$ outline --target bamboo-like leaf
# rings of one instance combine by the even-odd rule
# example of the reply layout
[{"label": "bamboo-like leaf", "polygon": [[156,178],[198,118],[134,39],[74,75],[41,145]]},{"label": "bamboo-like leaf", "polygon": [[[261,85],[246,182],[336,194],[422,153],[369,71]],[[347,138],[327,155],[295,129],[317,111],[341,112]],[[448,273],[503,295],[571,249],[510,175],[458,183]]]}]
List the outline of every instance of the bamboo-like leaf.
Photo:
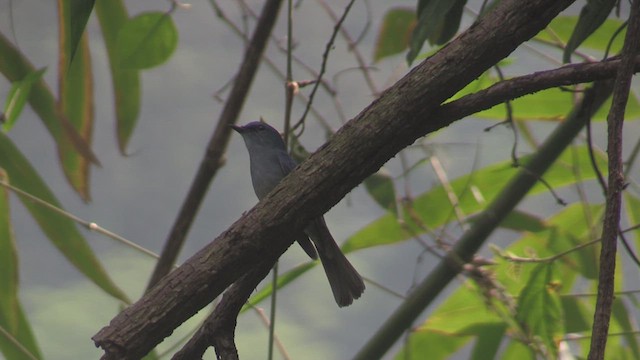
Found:
[{"label": "bamboo-like leaf", "polygon": [[[99,161],[89,146],[78,133],[59,110],[54,96],[49,88],[42,78],[34,83],[31,89],[29,99],[29,104],[42,121],[55,141],[58,148],[58,153],[63,154],[61,147],[71,144],[79,154],[94,163],[99,165]],[[0,34],[0,71],[8,80],[13,82],[23,79],[26,75],[35,71],[33,66],[19,51],[10,41]],[[69,172],[73,170],[63,168],[65,175],[72,176]]]},{"label": "bamboo-like leaf", "polygon": [[58,0],[59,18],[60,23],[61,43],[65,44],[61,47],[60,52],[65,54],[61,58],[65,58],[68,62],[64,65],[69,66],[75,57],[88,20],[94,6],[95,0]]},{"label": "bamboo-like leaf", "polygon": [[[618,53],[622,48],[626,32],[624,28],[610,45],[612,35],[625,23],[619,19],[609,18],[604,21],[589,37],[584,40],[580,46],[587,49],[592,49],[604,53],[608,46],[611,46],[611,54]],[[577,16],[558,16],[548,25],[547,29],[537,34],[534,39],[553,43],[559,41],[567,43],[573,34],[579,19]]]},{"label": "bamboo-like leaf", "polygon": [[398,54],[408,48],[411,34],[416,25],[416,14],[414,10],[402,7],[389,9],[384,16],[378,34],[374,49],[373,61],[378,62],[384,58]]},{"label": "bamboo-like leaf", "polygon": [[33,72],[26,75],[22,80],[13,82],[5,103],[2,128],[3,132],[8,132],[14,126],[26,103],[29,97],[33,84],[40,79],[46,70],[46,68],[41,69]]},{"label": "bamboo-like leaf", "polygon": [[578,22],[565,48],[562,61],[566,63],[571,62],[571,55],[580,45],[588,37],[597,29],[602,25],[609,15],[617,2],[617,0],[587,0],[587,4],[581,10]]},{"label": "bamboo-like leaf", "polygon": [[[39,350],[29,324],[22,309],[18,296],[19,285],[18,280],[18,256],[10,219],[9,194],[6,188],[0,186],[0,326],[7,334],[0,334],[0,352],[8,359],[31,359],[30,355],[40,359]],[[8,177],[4,170],[0,167],[0,180],[9,183]]]},{"label": "bamboo-like leaf", "polygon": [[418,55],[424,43],[427,39],[433,44],[441,45],[445,43],[455,34],[459,25],[462,12],[466,0],[422,0],[418,2],[417,15],[418,20],[411,37],[410,48],[407,56],[407,60],[410,65]]},{"label": "bamboo-like leaf", "polygon": [[140,108],[140,83],[138,71],[134,69],[124,69],[118,65],[118,57],[116,48],[118,34],[121,28],[127,20],[128,16],[122,0],[97,0],[95,6],[109,58],[115,103],[116,121],[117,125],[116,130],[119,148],[122,154],[126,154],[127,145],[132,135],[136,125]]},{"label": "bamboo-like leaf", "polygon": [[[129,302],[123,291],[118,288],[108,275],[83,236],[79,232],[75,224],[68,218],[52,211],[21,197],[22,202],[47,237],[52,243],[77,269],[107,293],[120,300]],[[61,207],[58,201],[42,179],[28,161],[5,134],[0,133],[0,167],[4,168],[15,186],[57,207]]]},{"label": "bamboo-like leaf", "polygon": [[367,191],[376,202],[383,208],[392,212],[395,212],[396,206],[396,194],[393,179],[388,171],[383,167],[363,181]]},{"label": "bamboo-like leaf", "polygon": [[172,19],[168,14],[160,12],[147,12],[139,15],[125,23],[119,31],[117,42],[117,52],[119,59],[119,65],[125,68],[144,69],[160,65],[166,61],[177,47],[178,37],[177,31]]},{"label": "bamboo-like leaf", "polygon": [[[72,16],[75,4],[69,3],[63,4],[63,0],[59,0],[60,26],[59,43],[58,76],[59,97],[58,106],[60,111],[86,144],[91,145],[93,122],[93,85],[91,64],[88,40],[87,34],[78,39],[78,44],[72,44],[72,49],[67,45],[67,41],[75,41],[74,37],[78,35],[72,32],[78,31],[76,20],[65,12],[72,11]],[[85,201],[90,201],[90,191],[89,180],[90,162],[75,151],[74,147],[68,143],[62,143],[59,149],[59,155],[69,182]],[[77,53],[72,60],[70,51]],[[65,27],[70,24],[75,26]]]}]

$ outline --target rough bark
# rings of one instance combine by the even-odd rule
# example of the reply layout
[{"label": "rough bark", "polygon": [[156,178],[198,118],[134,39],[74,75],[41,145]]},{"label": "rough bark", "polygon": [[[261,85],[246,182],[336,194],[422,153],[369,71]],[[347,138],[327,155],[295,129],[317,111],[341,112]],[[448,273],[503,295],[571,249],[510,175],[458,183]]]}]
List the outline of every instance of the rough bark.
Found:
[{"label": "rough bark", "polygon": [[96,344],[105,350],[104,359],[137,359],[150,351],[178,326],[210,302],[232,283],[260,262],[274,263],[293,241],[290,235],[303,228],[309,220],[325,212],[368,176],[373,173],[398,152],[422,136],[446,126],[449,122],[430,116],[439,105],[542,29],[573,0],[504,0],[493,10],[439,52],[419,65],[338,131],[328,142],[295,170],[267,197],[208,245],[197,253],[183,265],[168,275],[136,303],[119,314],[104,328],[93,337]]}]

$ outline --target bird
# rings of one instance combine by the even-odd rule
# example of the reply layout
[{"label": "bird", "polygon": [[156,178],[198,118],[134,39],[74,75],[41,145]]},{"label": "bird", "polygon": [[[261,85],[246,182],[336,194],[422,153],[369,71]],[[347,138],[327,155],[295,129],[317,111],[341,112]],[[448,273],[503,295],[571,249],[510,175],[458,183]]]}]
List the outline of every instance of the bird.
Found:
[{"label": "bird", "polygon": [[[250,171],[252,183],[255,193],[259,200],[263,199],[288,174],[298,165],[288,153],[284,142],[279,132],[268,124],[260,121],[255,121],[242,126],[231,124],[231,128],[242,136],[250,157]],[[296,234],[296,240],[306,253],[314,260],[319,256],[336,302],[339,307],[343,307],[351,305],[354,299],[358,299],[365,290],[365,285],[361,276],[341,251],[329,230],[323,216],[318,216],[309,223],[301,234]]]}]

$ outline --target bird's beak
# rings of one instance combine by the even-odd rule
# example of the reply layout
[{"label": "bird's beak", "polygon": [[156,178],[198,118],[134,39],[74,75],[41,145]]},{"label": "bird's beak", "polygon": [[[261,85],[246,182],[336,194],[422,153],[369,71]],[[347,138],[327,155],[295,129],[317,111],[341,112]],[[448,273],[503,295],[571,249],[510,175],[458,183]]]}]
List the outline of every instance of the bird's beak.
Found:
[{"label": "bird's beak", "polygon": [[228,125],[234,130],[240,134],[242,134],[244,132],[244,128],[240,126],[233,124]]}]

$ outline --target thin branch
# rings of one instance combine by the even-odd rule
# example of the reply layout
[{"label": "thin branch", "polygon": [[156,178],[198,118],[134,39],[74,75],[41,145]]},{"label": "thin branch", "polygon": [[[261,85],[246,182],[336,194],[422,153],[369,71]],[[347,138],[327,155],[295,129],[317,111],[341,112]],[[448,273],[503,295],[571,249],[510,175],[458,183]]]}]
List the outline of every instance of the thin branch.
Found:
[{"label": "thin branch", "polygon": [[155,259],[159,259],[159,255],[127,239],[100,226],[96,223],[85,220],[79,217],[45,201],[10,184],[4,180],[0,180],[0,185],[29,200],[52,211],[70,219],[88,230],[98,233],[121,243]]},{"label": "thin branch", "polygon": [[317,90],[326,70],[326,66],[328,61],[329,54],[333,46],[336,37],[342,26],[342,24],[345,20],[355,0],[351,0],[346,6],[340,19],[336,23],[330,39],[327,44],[324,52],[322,58],[322,63],[320,71],[309,96],[309,102],[308,102],[304,112],[300,119],[292,128],[294,131],[301,126],[303,131],[304,127],[304,123],[307,115],[312,105]]},{"label": "thin branch", "polygon": [[210,183],[223,163],[223,156],[231,135],[231,129],[228,125],[235,123],[245,101],[265,47],[276,20],[282,0],[268,0],[263,7],[262,13],[237,75],[230,95],[207,146],[204,157],[201,162],[188,194],[183,203],[179,213],[165,242],[160,258],[155,267],[147,288],[147,292],[163,277],[171,270],[182,247],[192,223],[203,200]]},{"label": "thin branch", "polygon": [[589,360],[599,360],[604,359],[610,318],[612,310],[616,261],[617,243],[621,210],[621,196],[624,186],[624,180],[622,152],[622,134],[625,110],[629,95],[632,77],[634,72],[634,63],[640,41],[640,0],[634,0],[631,5],[628,28],[622,52],[622,61],[615,80],[611,107],[607,118],[608,130],[608,145],[607,149],[609,169],[607,196],[604,222],[603,226],[598,291],[592,331],[592,340],[588,357]]}]

